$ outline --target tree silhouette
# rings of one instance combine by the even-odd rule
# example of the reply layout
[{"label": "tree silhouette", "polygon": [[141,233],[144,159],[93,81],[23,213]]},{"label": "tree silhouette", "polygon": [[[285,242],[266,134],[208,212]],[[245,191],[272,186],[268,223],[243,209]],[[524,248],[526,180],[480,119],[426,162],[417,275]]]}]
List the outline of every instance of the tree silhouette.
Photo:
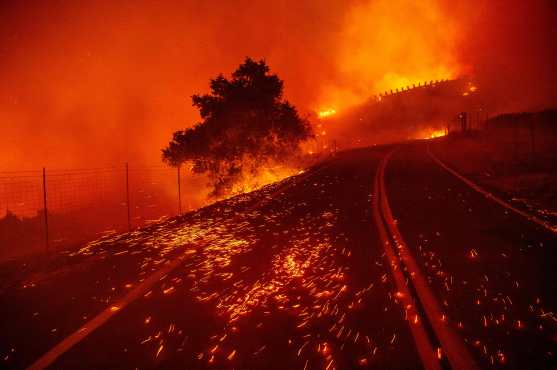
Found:
[{"label": "tree silhouette", "polygon": [[276,74],[272,74],[264,60],[257,62],[247,57],[229,79],[221,74],[210,81],[211,93],[203,95],[194,95],[192,99],[193,105],[199,110],[202,121],[185,130],[175,132],[172,140],[163,151],[163,160],[174,167],[190,162],[193,173],[207,173],[213,187],[212,195],[217,196],[227,193],[235,183],[242,181],[245,176],[256,176],[261,168],[270,163],[281,164],[300,153],[299,144],[312,135],[309,123],[306,119],[301,118],[294,106],[283,98],[283,82]]}]

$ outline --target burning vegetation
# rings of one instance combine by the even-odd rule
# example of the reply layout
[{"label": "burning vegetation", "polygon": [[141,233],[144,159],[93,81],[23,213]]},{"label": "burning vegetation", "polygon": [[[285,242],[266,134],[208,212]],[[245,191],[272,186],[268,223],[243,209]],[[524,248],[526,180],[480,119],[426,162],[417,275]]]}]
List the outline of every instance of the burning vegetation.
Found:
[{"label": "burning vegetation", "polygon": [[192,97],[193,105],[199,110],[202,121],[191,128],[174,133],[173,139],[163,151],[163,160],[173,166],[187,165],[193,173],[207,174],[213,189],[211,195],[217,197],[240,191],[249,190],[297,172],[286,165],[301,155],[300,143],[312,136],[309,122],[298,114],[296,108],[283,98],[283,81],[275,74],[271,74],[268,65],[262,60],[258,62],[248,58],[232,74],[230,79],[220,75],[210,82],[211,93]]},{"label": "burning vegetation", "polygon": [[[326,132],[329,137],[333,138],[336,145],[341,148],[370,145],[414,139],[428,139],[443,136],[452,130],[461,129],[460,125],[464,115],[469,128],[477,128],[486,118],[487,110],[486,106],[487,102],[482,90],[473,79],[466,77],[462,78],[426,81],[414,83],[385,91],[370,97],[367,102],[320,121],[317,133]],[[328,126],[325,131],[324,125]]]}]

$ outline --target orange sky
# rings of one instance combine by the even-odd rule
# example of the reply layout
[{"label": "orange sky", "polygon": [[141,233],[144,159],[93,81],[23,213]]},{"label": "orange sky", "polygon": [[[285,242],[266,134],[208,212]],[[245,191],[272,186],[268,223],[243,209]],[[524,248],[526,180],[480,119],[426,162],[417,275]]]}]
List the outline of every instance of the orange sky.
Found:
[{"label": "orange sky", "polygon": [[305,112],[323,108],[343,109],[381,91],[424,80],[455,77],[464,73],[473,74],[493,87],[493,94],[514,92],[511,102],[521,101],[517,108],[542,107],[555,103],[555,6],[550,1],[510,2],[475,2],[430,0],[420,2],[396,0],[354,0],[350,1],[306,0],[265,2],[241,1],[218,1],[204,2],[192,1],[117,1],[97,1],[93,2],[57,1],[2,2],[0,12],[0,169],[92,167],[125,161],[159,163],[161,150],[175,130],[192,125],[198,118],[190,103],[191,94],[207,91],[208,79],[221,72],[229,73],[247,56],[266,59],[273,70],[285,81],[287,98]]}]

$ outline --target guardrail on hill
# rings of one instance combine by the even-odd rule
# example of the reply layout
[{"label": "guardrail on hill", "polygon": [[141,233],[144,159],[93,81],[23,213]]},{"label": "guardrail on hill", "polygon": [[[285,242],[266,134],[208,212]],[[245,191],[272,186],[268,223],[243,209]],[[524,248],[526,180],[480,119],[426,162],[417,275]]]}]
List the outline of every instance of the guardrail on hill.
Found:
[{"label": "guardrail on hill", "polygon": [[411,85],[404,86],[400,88],[391,89],[382,93],[380,93],[374,97],[376,101],[381,101],[382,99],[403,94],[408,93],[419,90],[428,89],[441,88],[449,86],[451,84],[462,82],[462,80],[458,79],[443,79],[439,80],[435,80],[420,82],[416,85],[415,83]]}]

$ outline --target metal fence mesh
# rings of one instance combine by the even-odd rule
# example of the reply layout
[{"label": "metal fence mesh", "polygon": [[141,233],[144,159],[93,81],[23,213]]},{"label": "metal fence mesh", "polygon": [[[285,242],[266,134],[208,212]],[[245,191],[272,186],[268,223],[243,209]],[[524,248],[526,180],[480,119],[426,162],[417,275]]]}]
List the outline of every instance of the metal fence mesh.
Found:
[{"label": "metal fence mesh", "polygon": [[[126,165],[101,168],[63,170],[45,169],[43,178],[43,170],[29,171],[8,171],[0,172],[0,255],[18,254],[17,248],[28,251],[48,247],[59,248],[86,240],[108,230],[122,231],[139,227],[165,216],[174,216],[187,207],[182,207],[179,191],[179,170],[164,166],[136,166]],[[46,207],[48,223],[44,221]]]}]

